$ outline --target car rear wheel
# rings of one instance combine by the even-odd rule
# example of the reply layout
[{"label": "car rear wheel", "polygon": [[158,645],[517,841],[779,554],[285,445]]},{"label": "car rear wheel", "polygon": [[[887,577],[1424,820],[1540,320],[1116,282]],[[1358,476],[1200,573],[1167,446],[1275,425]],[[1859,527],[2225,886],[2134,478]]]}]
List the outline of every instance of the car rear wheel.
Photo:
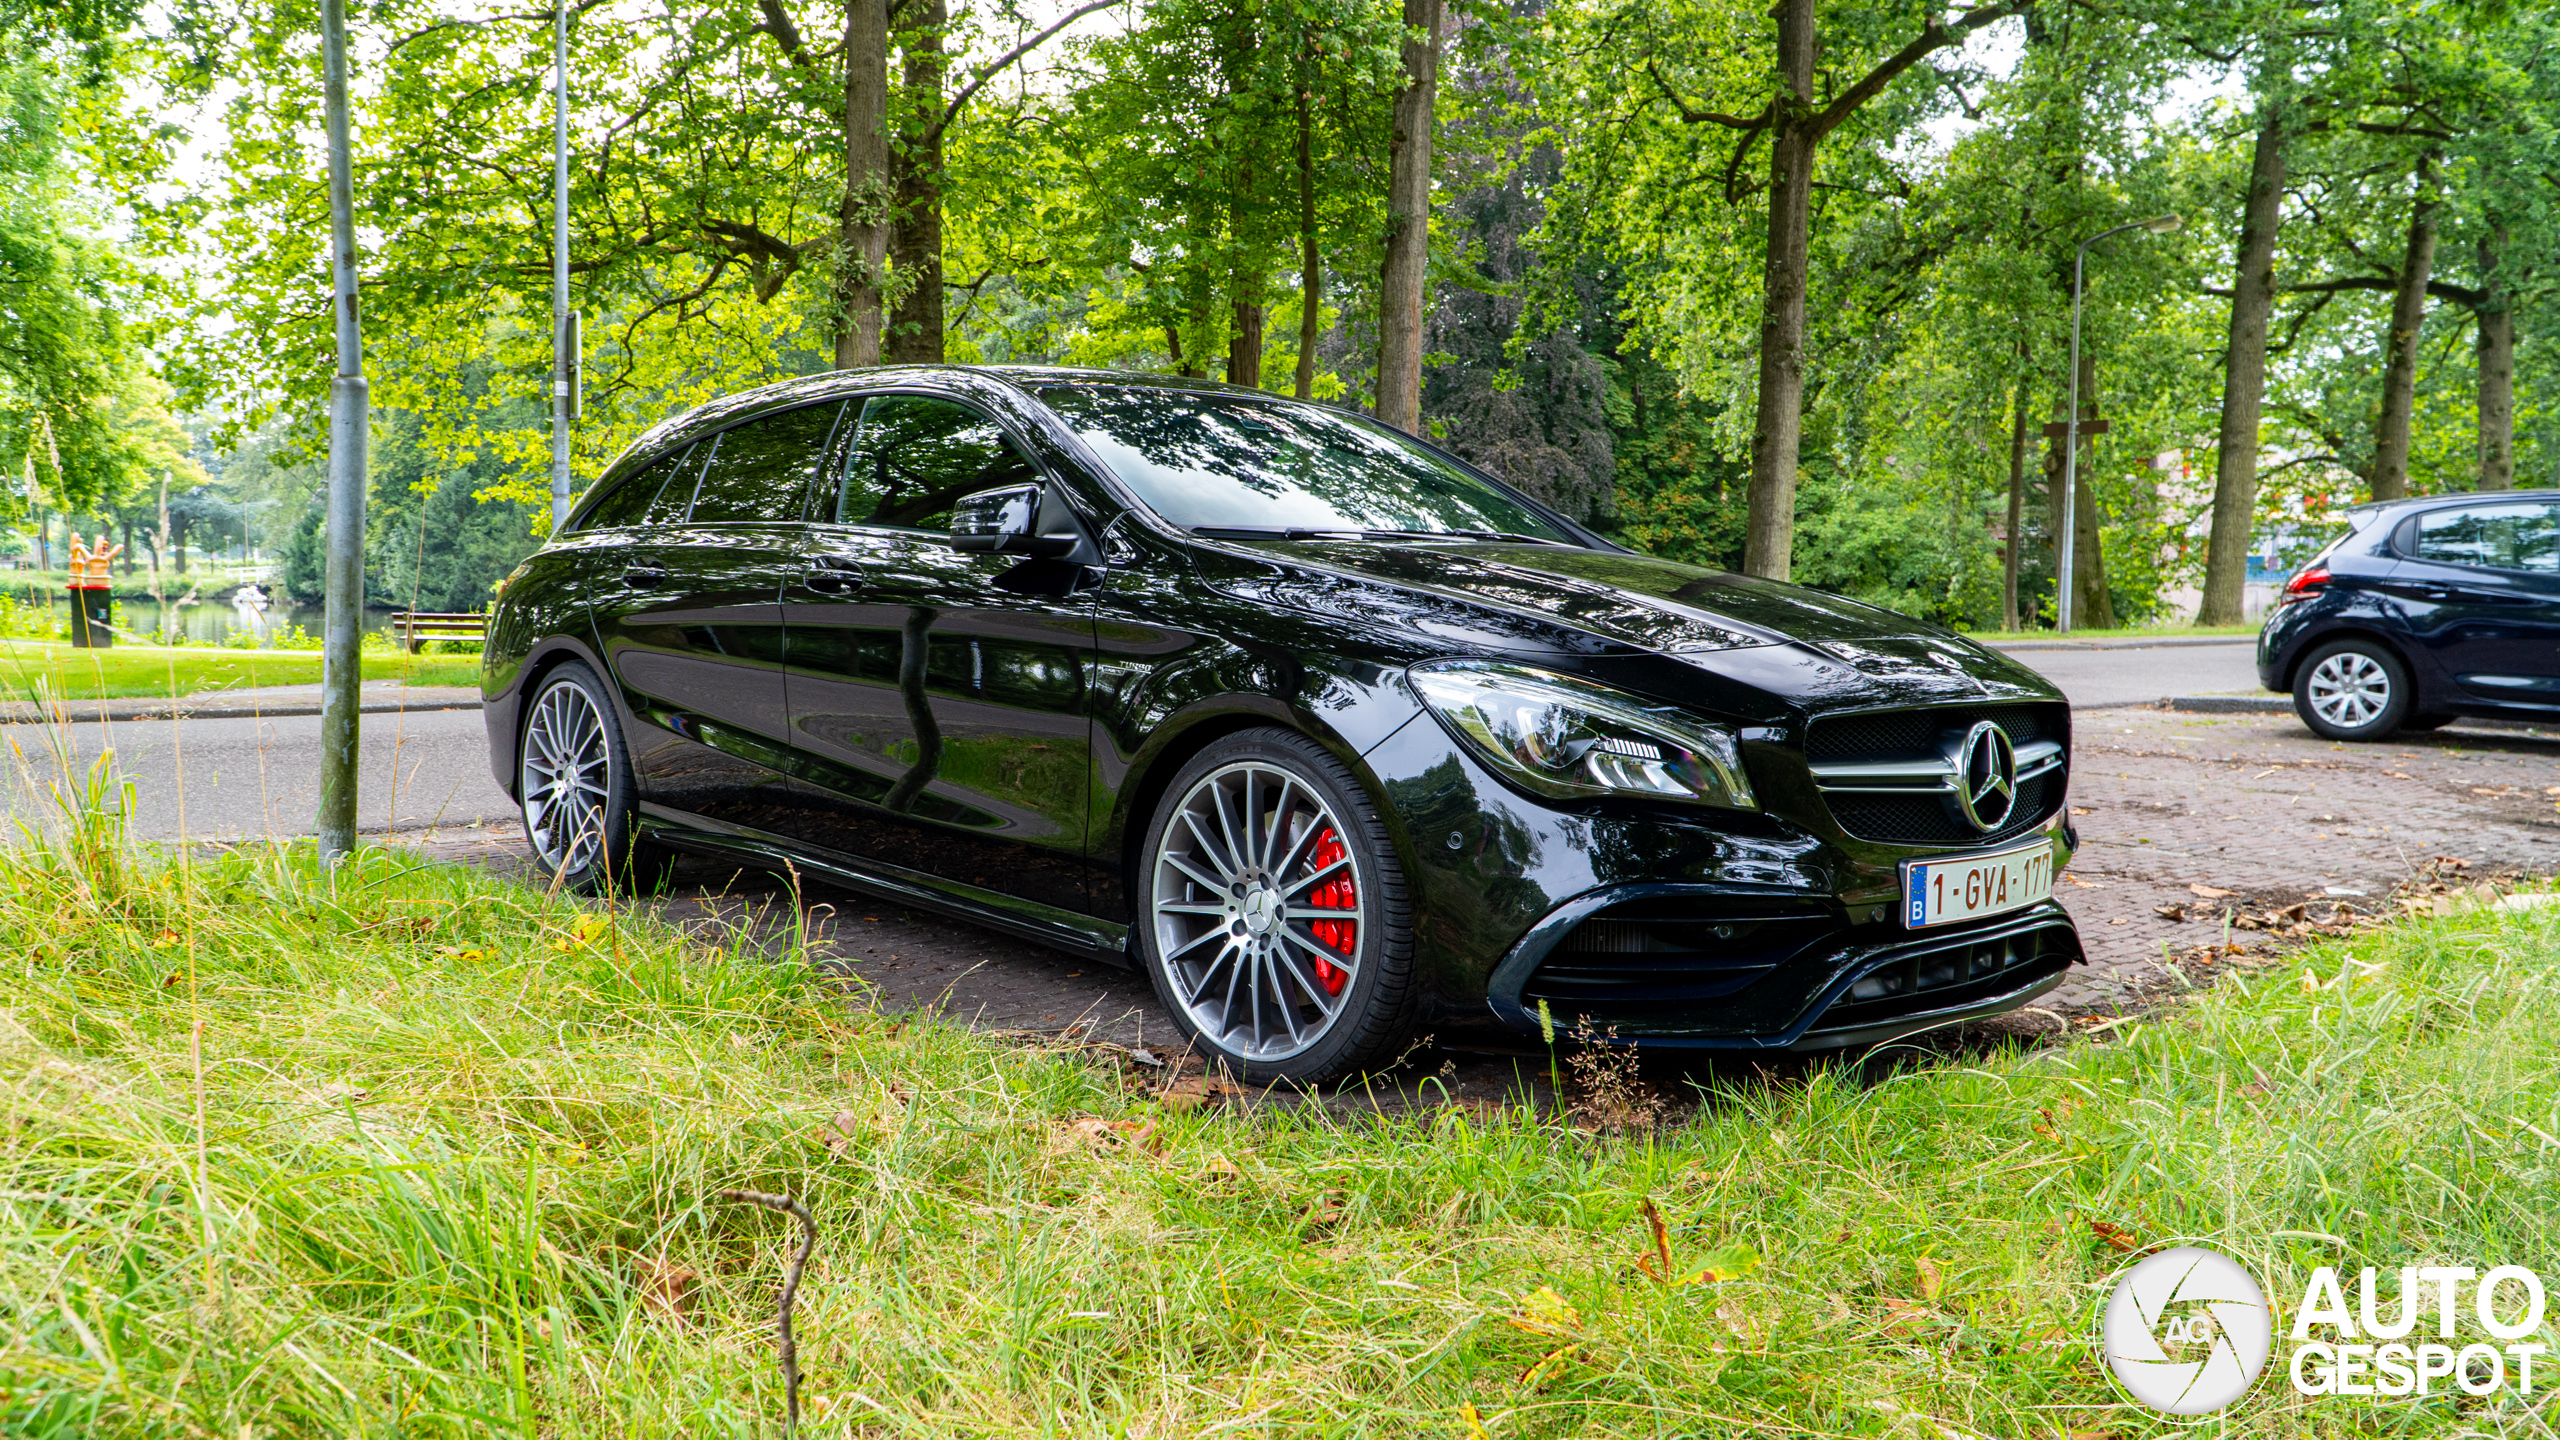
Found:
[{"label": "car rear wheel", "polygon": [[1388,1060],[1408,1037],[1414,995],[1411,922],[1405,882],[1386,829],[1355,776],[1319,746],[1286,731],[1256,730],[1219,740],[1181,769],[1149,827],[1141,860],[1139,950],[1160,997],[1204,1058],[1254,1082],[1318,1082]]},{"label": "car rear wheel", "polygon": [[635,831],[636,807],[628,752],[602,682],[582,663],[570,662],[547,674],[534,692],[519,737],[518,790],[528,842],[543,878],[574,890],[598,892],[618,883],[624,887],[651,891],[664,884],[673,854],[640,838]]},{"label": "car rear wheel", "polygon": [[2349,639],[2322,646],[2307,657],[2297,672],[2294,688],[2295,710],[2307,726],[2322,737],[2344,741],[2382,740],[2408,723],[2413,707],[2413,689],[2406,666],[2393,652],[2369,640]]}]

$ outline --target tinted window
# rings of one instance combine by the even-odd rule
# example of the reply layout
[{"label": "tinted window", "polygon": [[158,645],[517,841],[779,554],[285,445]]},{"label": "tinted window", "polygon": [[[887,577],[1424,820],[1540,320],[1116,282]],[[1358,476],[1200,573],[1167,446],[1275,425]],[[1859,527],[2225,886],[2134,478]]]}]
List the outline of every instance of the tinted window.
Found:
[{"label": "tinted window", "polygon": [[1038,479],[1038,472],[992,420],[959,404],[925,396],[872,397],[866,404],[839,493],[836,517],[841,523],[946,531],[955,500],[976,491]]},{"label": "tinted window", "polygon": [[[674,516],[667,515],[658,503],[670,477],[681,468],[688,452],[679,452],[627,477],[609,491],[584,515],[580,528],[587,531],[658,522],[682,516],[682,499],[673,502]],[[690,485],[680,487],[689,495]]]},{"label": "tinted window", "polygon": [[2509,503],[2425,512],[2416,518],[2415,553],[2419,559],[2448,564],[2560,574],[2560,508],[2546,502]]},{"label": "tinted window", "polygon": [[825,403],[763,417],[731,428],[716,436],[688,517],[694,524],[798,521],[805,512],[811,477],[824,456],[842,405]]},{"label": "tinted window", "polygon": [[1061,386],[1040,393],[1147,505],[1169,521],[1185,527],[1441,533],[1490,532],[1572,542],[1570,536],[1521,501],[1383,425],[1314,407],[1244,397],[1141,387]]}]

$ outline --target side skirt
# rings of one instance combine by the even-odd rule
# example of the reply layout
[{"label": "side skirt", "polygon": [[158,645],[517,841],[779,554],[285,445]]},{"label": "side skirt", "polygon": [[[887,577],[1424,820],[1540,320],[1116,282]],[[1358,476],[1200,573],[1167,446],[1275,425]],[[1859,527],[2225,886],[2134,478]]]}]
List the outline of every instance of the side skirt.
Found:
[{"label": "side skirt", "polygon": [[1043,944],[1131,969],[1128,927],[896,866],[817,854],[765,833],[642,801],[640,828],[649,838],[679,850],[748,862],[764,869],[813,873],[871,896],[1004,931]]}]

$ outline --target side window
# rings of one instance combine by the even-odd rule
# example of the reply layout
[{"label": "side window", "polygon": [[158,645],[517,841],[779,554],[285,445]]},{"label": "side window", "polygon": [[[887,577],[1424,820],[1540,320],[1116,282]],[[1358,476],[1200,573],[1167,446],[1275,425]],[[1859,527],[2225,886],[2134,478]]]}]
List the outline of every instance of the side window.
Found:
[{"label": "side window", "polygon": [[685,493],[673,501],[673,516],[667,515],[661,501],[671,476],[682,470],[689,451],[680,451],[625,479],[606,494],[585,514],[579,528],[588,531],[662,522],[683,516],[684,502],[690,498],[690,483],[680,487]]},{"label": "side window", "polygon": [[2438,563],[2544,573],[2560,573],[2560,508],[2547,503],[2504,503],[2428,512],[2417,517],[2414,547],[2417,558]]},{"label": "side window", "polygon": [[811,478],[827,451],[842,404],[819,404],[756,419],[719,433],[693,500],[689,520],[695,524],[799,521],[805,512]]},{"label": "side window", "polygon": [[1036,479],[1039,473],[992,420],[957,403],[920,396],[881,396],[867,400],[839,490],[836,518],[840,523],[945,531],[956,499],[979,490]]}]

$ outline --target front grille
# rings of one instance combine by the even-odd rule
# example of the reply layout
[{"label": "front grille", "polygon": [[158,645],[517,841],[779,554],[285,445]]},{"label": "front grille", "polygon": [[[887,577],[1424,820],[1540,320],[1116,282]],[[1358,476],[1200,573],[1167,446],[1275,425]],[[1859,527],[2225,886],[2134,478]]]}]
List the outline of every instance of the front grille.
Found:
[{"label": "front grille", "polygon": [[[1982,720],[2000,725],[2016,747],[2046,741],[2068,745],[2067,709],[2058,703],[2025,704],[1886,711],[1826,717],[1812,721],[1806,740],[1807,761],[1812,765],[1933,760]],[[1938,792],[1825,791],[1824,799],[1836,824],[1848,835],[1876,843],[1919,846],[1973,846],[2000,843],[2032,832],[2062,804],[2067,788],[2067,750],[2064,767],[2021,780],[2009,822],[1989,833],[1978,831]]]},{"label": "front grille", "polygon": [[1815,1031],[1847,1030],[1890,1021],[1900,1016],[1944,1009],[2014,991],[2073,962],[2081,955],[2077,935],[2066,920],[1979,937],[1952,934],[1897,947],[1866,969],[1815,1023]]},{"label": "front grille", "polygon": [[2044,739],[2062,740],[2066,732],[2059,715],[2061,705],[2033,703],[1984,707],[1964,707],[1861,713],[1815,719],[1810,726],[1805,746],[1810,763],[1907,758],[1934,754],[1947,735],[1965,733],[1979,721],[1990,720],[2000,725],[2016,745]]},{"label": "front grille", "polygon": [[2032,832],[2060,802],[2065,782],[2063,772],[2055,771],[2020,783],[2012,820],[1996,831],[1983,833],[1948,812],[1946,802],[1937,795],[1837,794],[1825,797],[1833,816],[1843,831],[1859,838],[1880,843],[1916,845],[1992,844]]},{"label": "front grille", "polygon": [[1522,990],[1523,1003],[1534,1009],[1543,999],[1564,1024],[1586,1018],[1603,1025],[1641,1022],[1662,1010],[1734,994],[1839,930],[1837,917],[1811,907],[1676,899],[1624,902],[1585,919],[1552,949]]}]

